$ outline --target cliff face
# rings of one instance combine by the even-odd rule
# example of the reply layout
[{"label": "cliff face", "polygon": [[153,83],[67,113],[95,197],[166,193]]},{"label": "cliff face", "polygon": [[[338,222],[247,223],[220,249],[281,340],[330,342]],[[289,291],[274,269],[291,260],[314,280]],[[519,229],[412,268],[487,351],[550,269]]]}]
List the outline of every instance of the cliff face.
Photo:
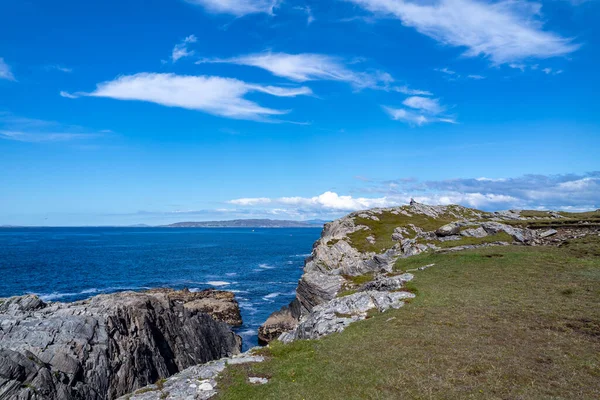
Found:
[{"label": "cliff face", "polygon": [[[284,341],[302,338],[315,338],[331,332],[340,330],[353,320],[364,318],[366,310],[372,308],[382,309],[402,306],[400,297],[386,306],[382,306],[382,296],[402,289],[403,283],[376,285],[374,293],[373,287],[356,285],[357,277],[363,277],[375,282],[394,277],[393,267],[399,259],[416,255],[426,251],[453,251],[479,246],[516,244],[535,245],[548,243],[566,232],[564,228],[550,229],[553,225],[581,223],[577,214],[532,211],[528,212],[510,211],[491,213],[455,205],[445,206],[430,206],[412,202],[406,206],[356,212],[325,225],[320,239],[315,243],[311,255],[305,262],[304,273],[298,284],[295,299],[290,305],[273,314],[259,329],[259,338],[264,344],[279,337]],[[594,212],[584,216],[594,222],[600,222],[600,212]],[[580,229],[588,229],[591,225],[584,223]],[[346,313],[346,319],[338,315]]]},{"label": "cliff face", "polygon": [[176,373],[190,366],[240,353],[241,339],[232,332],[229,325],[241,322],[238,306],[231,293],[210,290],[196,293],[185,291],[155,290],[141,293],[127,292],[97,296],[87,300],[73,303],[45,303],[34,295],[0,299],[0,399],[44,399],[55,400],[84,399],[97,400],[112,399]]}]

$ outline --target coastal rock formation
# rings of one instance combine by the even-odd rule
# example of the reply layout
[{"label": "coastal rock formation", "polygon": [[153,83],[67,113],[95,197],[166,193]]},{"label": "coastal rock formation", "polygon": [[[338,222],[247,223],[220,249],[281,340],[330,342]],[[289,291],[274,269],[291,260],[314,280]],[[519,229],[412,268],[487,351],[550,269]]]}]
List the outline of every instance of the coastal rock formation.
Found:
[{"label": "coastal rock formation", "polygon": [[346,296],[340,297],[315,307],[309,314],[300,320],[296,328],[289,332],[283,333],[279,339],[284,342],[288,342],[299,339],[317,339],[335,332],[340,332],[351,323],[366,318],[368,310],[377,309],[380,313],[391,308],[399,308],[403,306],[405,299],[414,298],[414,294],[403,291],[390,292],[384,291],[365,291]]},{"label": "coastal rock formation", "polygon": [[99,296],[72,303],[46,303],[34,295],[15,297],[0,300],[0,399],[30,399],[67,400],[74,399],[99,400],[112,399],[176,373],[190,366],[240,353],[241,340],[225,322],[239,323],[239,307],[231,294],[213,290],[195,293],[187,291],[154,290],[146,292],[124,292]]},{"label": "coastal rock formation", "polygon": [[[312,252],[305,262],[304,273],[298,284],[295,299],[289,306],[272,315],[259,329],[259,335],[262,342],[266,343],[278,337],[285,341],[302,338],[313,338],[342,329],[350,323],[364,317],[362,311],[353,310],[346,316],[336,315],[340,299],[351,301],[356,297],[365,301],[367,295],[355,291],[376,291],[380,295],[393,295],[394,291],[401,290],[406,280],[393,274],[394,266],[399,260],[429,251],[456,251],[480,247],[515,244],[528,245],[557,244],[569,237],[578,237],[574,232],[599,229],[600,211],[589,213],[591,220],[581,221],[581,215],[555,212],[511,210],[491,213],[456,205],[436,206],[421,204],[412,200],[408,206],[375,209],[355,212],[325,225],[320,238],[315,244]],[[354,277],[369,277],[370,281],[361,287],[354,284]],[[547,229],[555,225],[556,229]]]},{"label": "coastal rock formation", "polygon": [[[220,373],[225,369],[227,365],[232,365],[252,363],[259,363],[264,361],[264,357],[253,354],[253,349],[235,356],[214,361],[201,365],[192,366],[168,378],[135,391],[118,399],[121,400],[206,400],[216,395],[218,384],[217,379]],[[267,378],[257,377],[250,377],[248,382],[262,384],[268,382]]]}]

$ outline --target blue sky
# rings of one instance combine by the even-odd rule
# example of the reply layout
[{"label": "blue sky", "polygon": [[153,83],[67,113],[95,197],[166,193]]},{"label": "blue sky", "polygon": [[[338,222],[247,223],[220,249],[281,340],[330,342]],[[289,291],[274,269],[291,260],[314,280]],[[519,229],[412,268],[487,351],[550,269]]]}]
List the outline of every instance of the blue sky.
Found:
[{"label": "blue sky", "polygon": [[159,224],[178,221],[262,217],[282,219],[334,218],[356,209],[403,204],[413,197],[426,203],[456,203],[485,209],[526,208],[596,209],[600,207],[600,110],[598,68],[600,57],[599,1],[550,0],[533,2],[467,0],[421,1],[387,0],[238,0],[22,1],[0,1],[0,225],[58,225]]}]

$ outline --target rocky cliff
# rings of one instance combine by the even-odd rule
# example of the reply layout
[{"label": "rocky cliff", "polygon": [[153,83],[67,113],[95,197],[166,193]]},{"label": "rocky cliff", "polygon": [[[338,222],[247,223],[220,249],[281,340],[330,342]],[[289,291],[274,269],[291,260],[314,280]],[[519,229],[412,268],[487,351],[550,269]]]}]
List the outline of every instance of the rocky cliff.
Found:
[{"label": "rocky cliff", "polygon": [[98,400],[112,399],[176,373],[188,367],[240,353],[241,339],[231,331],[229,324],[241,324],[241,319],[238,306],[232,293],[210,290],[196,293],[164,289],[145,292],[126,292],[97,296],[90,299],[73,303],[46,303],[34,295],[0,299],[0,399],[35,399],[64,400],[75,399]]},{"label": "rocky cliff", "polygon": [[404,300],[412,294],[403,290],[404,283],[413,278],[410,274],[400,274],[399,268],[393,268],[401,259],[429,251],[453,251],[482,246],[517,244],[526,245],[539,245],[570,237],[588,229],[597,230],[600,223],[600,212],[580,214],[515,210],[491,213],[455,205],[433,206],[412,202],[406,206],[356,212],[325,225],[323,232],[305,263],[304,272],[297,287],[295,300],[288,306],[274,313],[259,329],[259,339],[264,344],[279,337],[283,341],[306,338],[317,338],[329,333],[339,331],[353,321],[365,318],[368,310],[375,309],[382,311],[388,308],[402,306]]}]

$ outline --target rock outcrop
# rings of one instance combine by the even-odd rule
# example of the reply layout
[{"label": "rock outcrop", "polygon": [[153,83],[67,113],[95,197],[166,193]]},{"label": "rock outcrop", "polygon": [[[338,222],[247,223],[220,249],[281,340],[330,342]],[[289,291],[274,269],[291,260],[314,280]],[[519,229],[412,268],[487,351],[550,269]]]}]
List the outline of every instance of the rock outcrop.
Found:
[{"label": "rock outcrop", "polygon": [[[455,205],[443,206],[430,206],[413,201],[406,206],[355,212],[325,225],[321,237],[315,244],[312,252],[305,262],[304,273],[298,284],[295,299],[289,306],[272,315],[259,329],[259,337],[264,344],[278,337],[285,341],[303,338],[314,338],[340,330],[352,322],[364,318],[364,313],[361,308],[351,308],[348,315],[340,316],[340,302],[357,300],[380,310],[387,309],[367,300],[387,295],[397,299],[396,305],[400,306],[403,294],[395,295],[394,291],[401,290],[406,280],[393,275],[393,267],[399,259],[413,256],[429,251],[457,251],[485,246],[492,246],[513,244],[528,245],[555,244],[567,237],[578,237],[566,228],[547,229],[553,222],[570,224],[576,216],[551,212],[525,212],[514,210],[491,213]],[[353,277],[370,275],[372,280],[362,287],[353,286]],[[599,229],[597,224],[577,226],[576,232],[585,229]],[[540,226],[536,229],[529,228],[537,222]]]},{"label": "rock outcrop", "polygon": [[[227,365],[231,365],[253,363],[258,363],[264,361],[264,357],[258,355],[254,355],[252,349],[247,352],[231,357],[214,361],[201,365],[192,366],[168,378],[121,397],[119,400],[206,400],[216,395],[218,383],[217,379],[220,373],[223,372]],[[265,378],[259,377],[250,377],[248,382],[252,383],[263,384],[269,381]]]},{"label": "rock outcrop", "polygon": [[232,332],[228,323],[239,324],[239,307],[232,294],[213,290],[194,293],[187,291],[155,290],[146,292],[124,292],[99,296],[73,303],[45,303],[36,296],[30,295],[0,300],[0,399],[95,400],[113,399],[178,372],[190,366],[240,353],[241,339]]}]

